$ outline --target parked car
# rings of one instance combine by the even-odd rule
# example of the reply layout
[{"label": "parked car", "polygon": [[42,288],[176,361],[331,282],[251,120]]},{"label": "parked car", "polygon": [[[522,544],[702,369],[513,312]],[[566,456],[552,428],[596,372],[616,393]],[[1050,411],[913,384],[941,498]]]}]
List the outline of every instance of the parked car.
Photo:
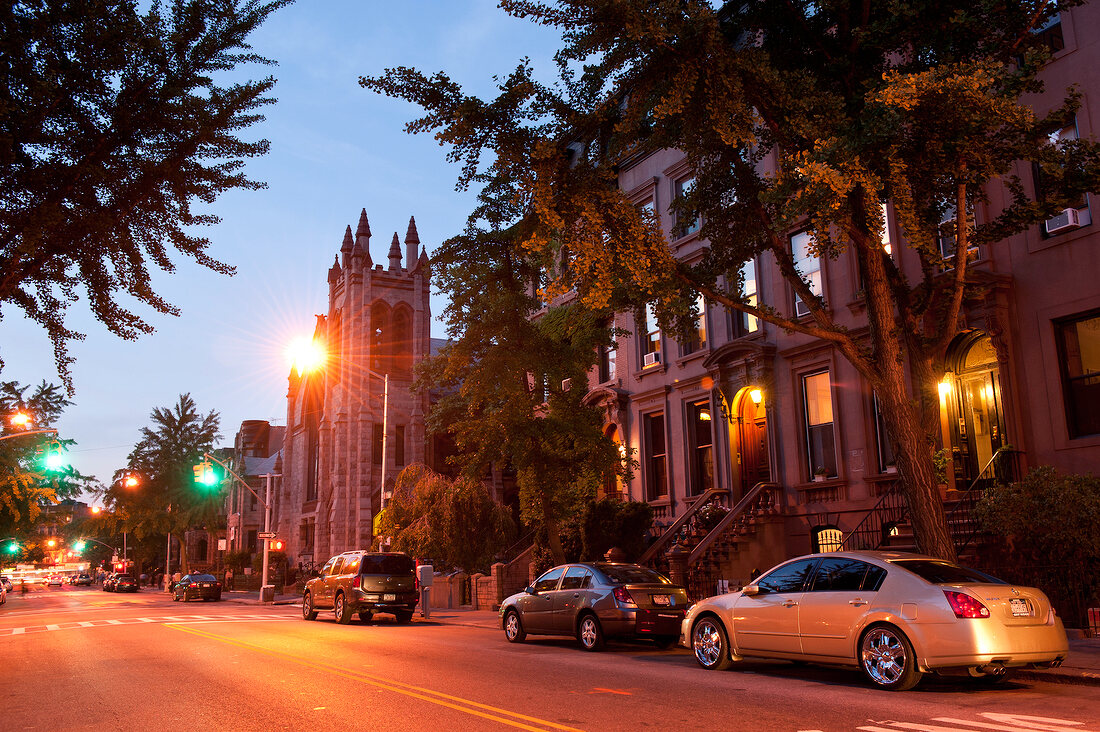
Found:
[{"label": "parked car", "polygon": [[110,574],[104,579],[102,587],[103,591],[115,591],[116,584],[119,578],[123,576],[122,573],[115,572]]},{"label": "parked car", "polygon": [[414,560],[406,554],[398,552],[371,552],[359,550],[346,552],[329,559],[320,572],[306,583],[303,595],[303,619],[315,621],[319,609],[332,609],[337,623],[348,624],[356,612],[362,622],[369,622],[375,613],[393,613],[398,623],[410,623],[419,599],[416,584]]},{"label": "parked car", "polygon": [[139,592],[139,587],[137,579],[130,575],[118,575],[115,579],[112,585],[112,591],[117,592]]},{"label": "parked car", "polygon": [[685,588],[675,585],[665,576],[653,570],[633,564],[596,562],[562,565],[549,570],[523,591],[505,599],[500,608],[501,623],[507,640],[514,643],[525,641],[527,634],[542,634],[575,636],[584,650],[594,651],[602,649],[608,637],[649,638],[662,647],[669,647],[677,641],[688,602]]},{"label": "parked car", "polygon": [[47,577],[46,582],[46,586],[54,586],[61,587],[63,584],[63,579],[62,575],[58,574],[52,574]]},{"label": "parked car", "polygon": [[71,584],[74,586],[82,586],[86,585],[89,586],[94,582],[91,576],[87,574],[80,574],[72,578]]},{"label": "parked car", "polygon": [[704,599],[693,606],[682,624],[681,644],[691,649],[701,667],[721,670],[748,656],[860,667],[870,681],[881,689],[904,690],[914,687],[925,673],[968,676],[999,682],[1017,668],[1047,668],[1061,664],[1069,649],[1064,627],[1042,590],[1008,583],[976,570],[928,556],[896,552],[842,552],[799,557],[777,566],[740,591]]},{"label": "parked car", "polygon": [[10,578],[6,576],[0,575],[0,587],[1,587],[8,592],[12,592],[14,588]]},{"label": "parked car", "polygon": [[173,589],[173,600],[186,602],[193,599],[212,600],[217,601],[221,599],[222,588],[221,583],[211,574],[189,574],[183,576]]},{"label": "parked car", "polygon": [[6,603],[6,599],[7,589],[2,585],[0,585],[0,606],[2,606]]}]

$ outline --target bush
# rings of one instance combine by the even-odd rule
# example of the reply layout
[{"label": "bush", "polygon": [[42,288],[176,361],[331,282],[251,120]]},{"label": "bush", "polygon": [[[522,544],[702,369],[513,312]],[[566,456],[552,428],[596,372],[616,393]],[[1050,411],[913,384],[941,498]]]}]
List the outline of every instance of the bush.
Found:
[{"label": "bush", "polygon": [[583,558],[588,561],[599,561],[610,548],[618,547],[626,554],[626,561],[633,561],[645,551],[645,536],[653,524],[653,509],[648,503],[622,500],[614,497],[607,497],[591,503],[586,510],[583,525]]}]

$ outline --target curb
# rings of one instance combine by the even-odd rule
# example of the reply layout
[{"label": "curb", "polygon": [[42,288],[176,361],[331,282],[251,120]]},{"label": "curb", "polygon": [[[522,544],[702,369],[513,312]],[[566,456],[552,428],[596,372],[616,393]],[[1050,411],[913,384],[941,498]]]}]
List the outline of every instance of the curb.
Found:
[{"label": "curb", "polygon": [[1021,670],[1014,673],[1012,678],[1021,680],[1036,681],[1059,684],[1090,686],[1100,686],[1100,673],[1085,671],[1078,673],[1055,673],[1032,670]]}]

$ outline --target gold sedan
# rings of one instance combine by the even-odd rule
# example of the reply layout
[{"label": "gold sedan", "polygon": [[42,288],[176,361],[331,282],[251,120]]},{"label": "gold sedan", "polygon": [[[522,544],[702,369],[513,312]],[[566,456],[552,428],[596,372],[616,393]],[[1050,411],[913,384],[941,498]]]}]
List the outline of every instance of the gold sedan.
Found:
[{"label": "gold sedan", "polygon": [[1047,668],[1061,664],[1069,650],[1064,628],[1045,594],[1036,588],[1012,585],[978,571],[928,556],[895,552],[841,552],[800,557],[778,565],[742,590],[705,599],[692,606],[682,624],[680,644],[692,650],[699,664],[707,669],[724,669],[747,656],[860,667],[873,684],[887,690],[908,690],[917,684],[924,673],[971,676],[999,682],[1016,668]]}]

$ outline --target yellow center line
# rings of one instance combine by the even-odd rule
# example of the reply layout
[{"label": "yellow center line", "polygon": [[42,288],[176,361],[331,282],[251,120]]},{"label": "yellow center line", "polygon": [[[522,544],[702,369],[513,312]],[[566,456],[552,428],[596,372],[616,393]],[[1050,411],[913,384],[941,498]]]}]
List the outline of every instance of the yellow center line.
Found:
[{"label": "yellow center line", "polygon": [[[566,726],[429,689],[371,675],[362,672],[345,670],[331,665],[301,659],[290,653],[269,648],[173,623],[165,623],[164,627],[247,649],[283,658],[299,665],[319,670],[409,696],[521,729],[539,732],[548,728],[568,732],[581,732],[578,728]],[[516,720],[522,720],[538,726],[531,726]]]}]

